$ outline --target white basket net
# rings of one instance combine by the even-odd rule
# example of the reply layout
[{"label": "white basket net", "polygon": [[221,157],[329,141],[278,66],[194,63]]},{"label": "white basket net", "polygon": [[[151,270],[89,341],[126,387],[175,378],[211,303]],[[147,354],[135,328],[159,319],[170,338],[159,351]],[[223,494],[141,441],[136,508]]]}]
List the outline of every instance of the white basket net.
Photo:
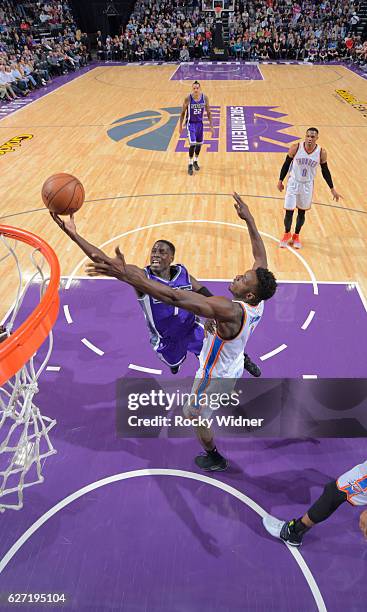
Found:
[{"label": "white basket net", "polygon": [[[48,346],[42,348],[42,357],[40,363],[36,354],[11,378],[0,388],[0,512],[10,509],[22,509],[24,489],[43,482],[42,472],[46,458],[56,452],[49,438],[49,432],[57,424],[55,420],[42,415],[39,408],[33,400],[38,391],[38,381],[50,358],[53,345],[52,331],[48,337]],[[18,275],[16,297],[12,306],[0,324],[0,343],[7,339],[16,325],[24,298],[32,285],[39,284],[39,298],[41,299],[46,289],[49,278],[43,271],[45,259],[38,249],[34,249],[30,255],[33,271],[25,283],[23,276],[18,251],[23,244],[16,240],[11,241],[0,234],[1,262],[12,260],[16,267]]]}]

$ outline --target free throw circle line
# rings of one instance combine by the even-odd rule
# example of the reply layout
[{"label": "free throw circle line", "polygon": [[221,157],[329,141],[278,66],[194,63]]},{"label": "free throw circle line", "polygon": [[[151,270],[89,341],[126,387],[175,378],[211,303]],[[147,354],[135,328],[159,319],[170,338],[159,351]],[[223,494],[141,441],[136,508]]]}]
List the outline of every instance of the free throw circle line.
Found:
[{"label": "free throw circle line", "polygon": [[[190,479],[208,484],[232,495],[254,511],[262,518],[268,513],[253,500],[244,494],[228,484],[209,477],[204,475],[182,470],[153,468],[151,469],[144,469],[116,474],[94,482],[74,492],[62,500],[46,512],[17,540],[0,561],[0,574],[19,550],[32,536],[40,527],[61,510],[84,495],[92,491],[112,483],[136,477],[149,476],[172,476]],[[301,571],[310,589],[319,612],[327,612],[323,598],[316,582],[306,562],[298,550],[293,547],[286,545],[289,551],[293,556]]]}]

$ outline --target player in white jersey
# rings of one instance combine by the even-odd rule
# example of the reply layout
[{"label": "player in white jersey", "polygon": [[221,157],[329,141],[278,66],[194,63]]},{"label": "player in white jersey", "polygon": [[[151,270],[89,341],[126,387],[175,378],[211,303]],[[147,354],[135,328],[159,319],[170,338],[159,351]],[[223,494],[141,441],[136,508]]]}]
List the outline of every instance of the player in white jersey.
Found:
[{"label": "player in white jersey", "polygon": [[[132,265],[127,265],[122,254],[117,247],[115,259],[101,253],[87,269],[89,276],[105,275],[114,277],[133,286],[140,292],[172,306],[185,309],[199,316],[216,320],[216,333],[212,338],[208,337],[204,343],[200,358],[200,367],[196,375],[196,385],[203,383],[203,387],[212,384],[213,372],[223,380],[231,381],[235,377],[240,377],[243,372],[243,352],[248,338],[260,320],[263,309],[263,301],[272,297],[276,290],[276,281],[273,274],[267,268],[267,257],[263,242],[250,211],[239,195],[234,193],[236,213],[247,225],[252,247],[254,263],[251,269],[235,277],[229,288],[234,300],[217,296],[207,297],[191,291],[176,289],[148,278],[142,269]],[[227,461],[216,449],[211,429],[205,424],[198,424],[196,431],[206,454],[195,457],[196,464],[204,470],[224,470],[227,466]],[[200,393],[204,393],[205,389],[200,387]]]},{"label": "player in white jersey", "polygon": [[[367,460],[345,473],[335,481],[331,481],[326,485],[322,494],[319,498],[301,518],[288,521],[281,521],[270,515],[266,515],[263,520],[264,527],[273,536],[281,539],[293,546],[301,546],[303,535],[316,524],[320,523],[330,517],[340,505],[346,501],[355,506],[360,506],[367,505]],[[363,534],[367,539],[367,509],[360,514],[359,526]]]},{"label": "player in white jersey", "polygon": [[[290,168],[286,191],[284,207],[286,211],[284,219],[285,232],[279,244],[280,248],[284,248],[289,244],[298,249],[302,247],[299,237],[300,232],[305,220],[305,214],[311,207],[314,184],[317,168],[321,165],[322,174],[330,189],[334,200],[338,201],[342,196],[335,190],[327,162],[327,154],[325,149],[320,147],[317,143],[319,133],[317,128],[312,127],[307,130],[304,142],[295,144],[290,147],[285,161],[281,169],[277,187],[280,192],[284,190],[283,182]],[[292,221],[295,208],[298,209],[295,232],[291,234]]]}]

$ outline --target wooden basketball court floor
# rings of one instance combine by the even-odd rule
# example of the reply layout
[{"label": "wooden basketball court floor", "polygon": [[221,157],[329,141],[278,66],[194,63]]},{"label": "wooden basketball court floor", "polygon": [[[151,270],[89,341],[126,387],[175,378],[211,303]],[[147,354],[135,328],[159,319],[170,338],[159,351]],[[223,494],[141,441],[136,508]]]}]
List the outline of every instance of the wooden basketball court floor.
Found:
[{"label": "wooden basketball court floor", "polygon": [[[81,251],[58,230],[41,203],[40,192],[44,180],[53,173],[68,172],[81,178],[88,199],[76,218],[79,233],[111,253],[118,243],[129,262],[146,265],[153,240],[163,237],[176,243],[177,259],[217,292],[227,293],[225,280],[252,264],[249,237],[235,214],[230,193],[235,190],[244,195],[263,234],[271,268],[281,283],[276,297],[267,305],[263,322],[249,344],[249,354],[261,359],[264,377],[365,377],[366,314],[363,295],[367,295],[366,252],[366,116],[356,106],[367,99],[367,83],[343,66],[269,65],[242,67],[231,65],[234,80],[223,80],[224,64],[196,66],[159,65],[101,65],[0,121],[1,142],[26,134],[34,136],[1,157],[1,221],[40,234],[58,253],[64,278],[50,371],[44,371],[37,400],[46,414],[58,420],[53,439],[59,454],[47,460],[44,485],[27,490],[24,509],[16,514],[7,512],[1,517],[0,566],[5,592],[68,592],[66,609],[177,610],[292,610],[297,597],[299,610],[342,610],[352,597],[356,611],[365,608],[364,550],[355,512],[345,507],[323,529],[311,534],[304,552],[293,555],[262,531],[260,518],[267,510],[285,518],[301,514],[326,482],[362,460],[365,439],[277,441],[227,438],[221,443],[233,466],[221,481],[194,473],[192,459],[198,449],[195,440],[146,440],[118,438],[115,432],[116,382],[135,364],[167,372],[150,349],[145,326],[131,290],[114,281],[85,279]],[[302,232],[304,251],[279,250],[277,242],[283,230],[283,197],[275,188],[289,142],[302,137],[309,126],[320,128],[320,144],[327,149],[335,186],[345,198],[336,205],[320,174],[317,178],[313,206]],[[218,128],[216,136],[202,148],[200,173],[187,176],[187,158],[177,124],[180,107],[194,77],[199,78],[212,106]],[[250,151],[229,151],[234,144],[230,128],[232,107],[244,110]],[[1,262],[2,317],[14,298],[14,265],[7,259]],[[183,366],[183,373],[191,377],[197,365],[192,355]],[[26,279],[31,273],[30,261],[18,250]],[[36,287],[23,302],[27,313],[35,302]],[[339,412],[351,407],[338,405]]]},{"label": "wooden basketball court floor", "polygon": [[[367,99],[367,83],[361,78],[342,66],[261,65],[262,80],[236,81],[206,80],[201,83],[211,105],[220,107],[221,117],[218,152],[206,153],[204,145],[200,159],[202,168],[194,177],[187,176],[187,154],[175,151],[179,135],[177,125],[165,152],[127,146],[128,137],[116,142],[107,134],[113,123],[122,117],[150,110],[156,112],[163,108],[180,107],[191,86],[192,80],[169,80],[178,66],[105,66],[98,67],[12,115],[0,121],[1,143],[26,132],[34,136],[14,152],[1,156],[1,222],[19,226],[40,234],[54,247],[59,256],[63,274],[69,274],[80,258],[79,250],[65,238],[43,210],[40,195],[42,183],[51,174],[64,171],[77,175],[85,186],[87,203],[77,217],[78,230],[92,242],[100,244],[128,230],[162,222],[196,219],[237,223],[230,194],[234,189],[244,195],[252,210],[260,230],[278,238],[283,230],[283,196],[275,189],[285,152],[226,152],[225,111],[228,106],[275,106],[284,116],[279,120],[292,125],[280,131],[299,139],[310,125],[320,129],[319,144],[326,148],[335,186],[345,198],[337,204],[332,201],[328,187],[320,174],[317,178],[313,206],[302,232],[304,243],[303,255],[320,281],[358,281],[366,295],[367,285],[365,238],[367,233],[366,174],[367,116],[340,98],[335,90],[347,90],[361,102]],[[251,262],[250,249],[246,234],[227,227],[187,224],[140,231],[119,241],[128,261],[141,265],[145,264],[151,242],[163,233],[177,245],[177,259],[186,263],[195,276],[202,278],[229,278]],[[267,238],[266,243],[271,267],[279,279],[308,280],[303,265],[288,253],[278,249],[276,242]],[[160,122],[141,132],[146,134],[168,122],[168,111],[162,111]],[[287,148],[288,144],[264,137],[262,142],[272,142]]]}]

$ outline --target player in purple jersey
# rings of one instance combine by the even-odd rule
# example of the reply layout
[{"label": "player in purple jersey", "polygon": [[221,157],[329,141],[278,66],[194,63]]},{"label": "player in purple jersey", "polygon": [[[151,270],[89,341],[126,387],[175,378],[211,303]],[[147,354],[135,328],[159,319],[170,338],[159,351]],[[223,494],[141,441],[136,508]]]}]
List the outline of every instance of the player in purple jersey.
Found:
[{"label": "player in purple jersey", "polygon": [[[202,348],[204,337],[204,327],[200,322],[199,318],[189,311],[166,304],[136,290],[139,302],[143,310],[150,335],[150,343],[159,357],[170,369],[173,374],[177,373],[188,352],[194,353],[198,358]],[[153,244],[150,256],[150,265],[144,269],[147,278],[171,288],[193,291],[207,297],[211,297],[212,293],[192,276],[182,264],[173,265],[175,253],[175,247],[170,241],[160,240]],[[52,217],[59,226],[83,251],[89,258],[95,261],[98,253],[103,253],[95,246],[89,243],[77,233],[73,216],[68,220],[63,220],[58,216],[52,213]],[[261,371],[248,355],[244,353],[244,367],[253,376],[261,376]]]},{"label": "player in purple jersey", "polygon": [[[188,352],[199,355],[202,347],[204,336],[204,329],[198,317],[182,309],[171,306],[153,298],[147,294],[137,291],[138,300],[143,310],[150,334],[150,342],[160,359],[169,366],[173,374],[177,373]],[[210,291],[204,287],[193,277],[189,273],[183,264],[172,265],[175,253],[175,247],[170,241],[160,240],[153,245],[150,256],[150,265],[144,268],[145,273],[148,278],[171,288],[195,291],[204,295],[211,295]]]},{"label": "player in purple jersey", "polygon": [[199,171],[198,159],[203,141],[203,120],[204,110],[206,111],[213,137],[214,137],[214,130],[208,97],[202,93],[200,83],[195,81],[192,87],[192,93],[185,98],[180,118],[179,130],[181,134],[185,120],[186,122],[187,130],[189,141],[189,157],[188,174],[193,175],[193,169]]}]

